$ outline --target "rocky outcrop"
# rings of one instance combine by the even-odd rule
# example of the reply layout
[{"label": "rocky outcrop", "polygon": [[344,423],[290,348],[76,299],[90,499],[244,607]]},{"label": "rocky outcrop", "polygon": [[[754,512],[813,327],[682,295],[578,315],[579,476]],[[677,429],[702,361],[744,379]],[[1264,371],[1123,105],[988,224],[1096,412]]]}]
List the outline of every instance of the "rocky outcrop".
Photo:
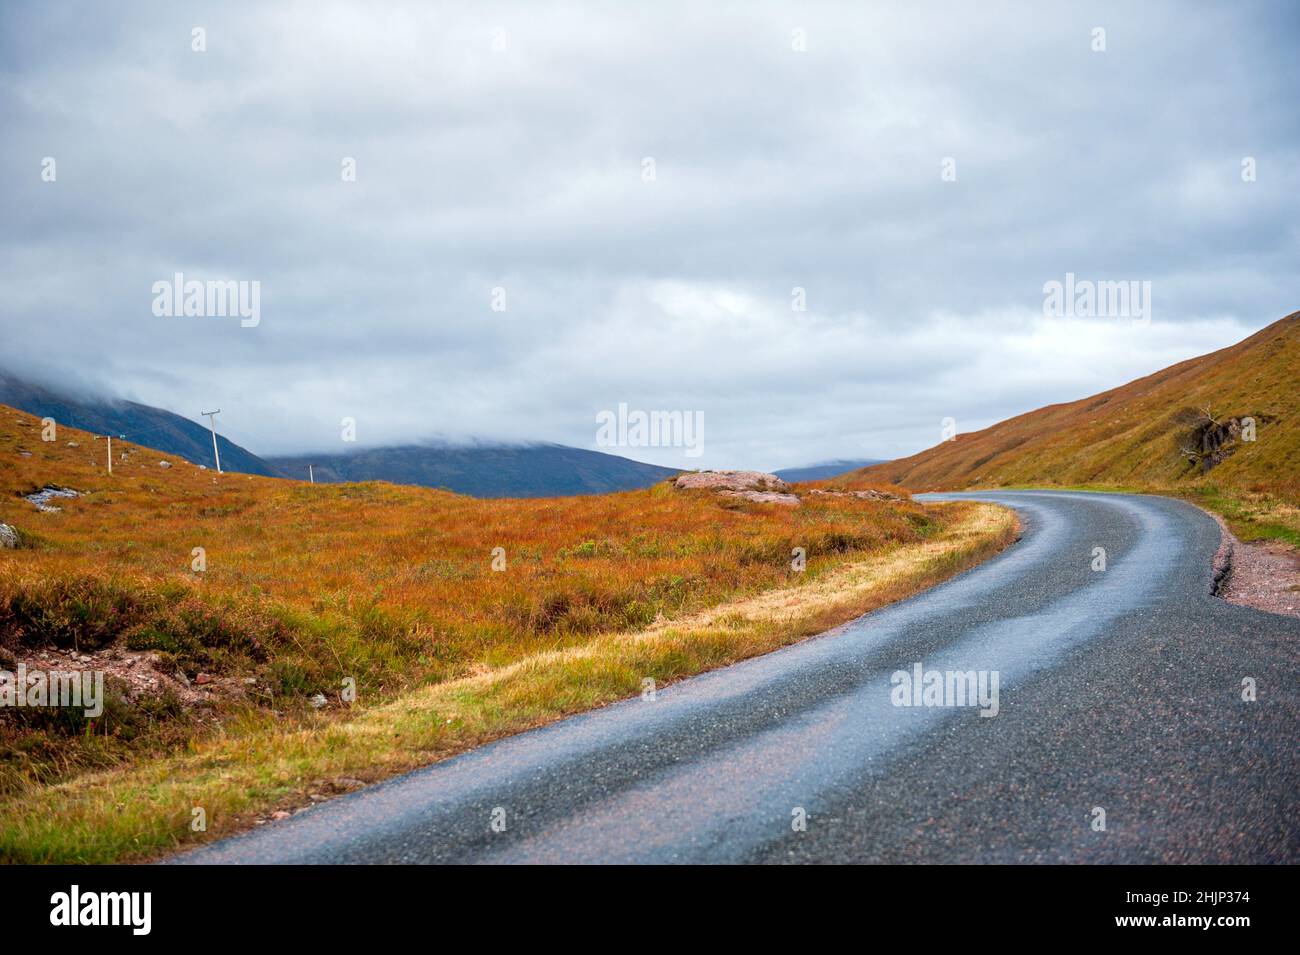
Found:
[{"label": "rocky outcrop", "polygon": [[720,496],[760,503],[770,503],[796,507],[801,505],[800,497],[790,491],[789,485],[774,474],[755,471],[705,471],[682,474],[675,479],[674,486],[679,489],[699,489],[717,491]]},{"label": "rocky outcrop", "polygon": [[801,506],[801,500],[796,494],[775,492],[757,491],[742,491],[724,490],[720,492],[720,496],[742,499],[757,503],[770,503],[796,507]]},{"label": "rocky outcrop", "polygon": [[675,486],[680,489],[691,489],[698,488],[722,491],[765,491],[788,492],[790,486],[774,474],[755,471],[704,471],[682,474],[675,479]]},{"label": "rocky outcrop", "polygon": [[1174,415],[1174,422],[1186,428],[1178,437],[1179,452],[1190,465],[1203,474],[1220,464],[1238,450],[1243,442],[1256,440],[1256,428],[1260,425],[1276,421],[1276,416],[1260,413],[1242,416],[1216,417],[1209,408],[1199,409],[1184,409]]},{"label": "rocky outcrop", "polygon": [[25,499],[35,505],[38,510],[45,512],[59,512],[61,508],[48,503],[54,498],[74,498],[80,496],[80,492],[73,489],[50,484],[38,491],[23,496]]},{"label": "rocky outcrop", "polygon": [[888,492],[871,489],[844,491],[831,491],[819,489],[814,489],[809,492],[814,495],[837,497],[852,497],[865,500],[897,502],[905,500],[903,496]]}]

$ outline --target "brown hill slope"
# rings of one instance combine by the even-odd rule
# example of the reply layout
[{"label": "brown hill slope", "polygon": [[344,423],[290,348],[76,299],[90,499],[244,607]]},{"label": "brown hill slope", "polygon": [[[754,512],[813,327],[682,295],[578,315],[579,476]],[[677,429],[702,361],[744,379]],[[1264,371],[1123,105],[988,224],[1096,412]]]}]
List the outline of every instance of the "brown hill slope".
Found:
[{"label": "brown hill slope", "polygon": [[[916,490],[1004,486],[1091,486],[1170,490],[1205,499],[1229,493],[1238,502],[1252,495],[1270,495],[1270,517],[1294,532],[1300,525],[1296,504],[1300,499],[1300,315],[1297,311],[1233,346],[1178,364],[1109,391],[1073,402],[1045,407],[956,438],[915,455],[857,471],[831,482],[846,485],[891,482]],[[1255,441],[1239,431],[1247,418],[1254,418]],[[1265,536],[1292,537],[1291,533],[1269,533]],[[1232,507],[1218,507],[1233,518]]]}]

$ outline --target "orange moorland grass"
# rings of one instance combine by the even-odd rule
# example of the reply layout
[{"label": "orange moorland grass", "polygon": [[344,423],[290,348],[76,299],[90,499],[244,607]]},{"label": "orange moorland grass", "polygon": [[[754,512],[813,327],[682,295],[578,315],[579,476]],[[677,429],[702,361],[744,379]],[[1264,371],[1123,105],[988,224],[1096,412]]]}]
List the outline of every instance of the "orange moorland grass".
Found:
[{"label": "orange moorland grass", "polygon": [[[206,836],[189,831],[191,805],[205,806],[209,837],[247,825],[259,814],[337,791],[341,776],[374,780],[506,734],[637,693],[646,677],[665,682],[782,646],[939,581],[1006,546],[1016,530],[1010,513],[982,504],[937,505],[816,495],[798,509],[738,502],[662,484],[648,490],[577,498],[484,501],[429,489],[380,484],[316,485],[208,471],[158,452],[114,441],[114,474],[106,474],[104,439],[60,427],[57,442],[42,441],[40,420],[0,406],[0,520],[19,530],[20,548],[0,551],[0,665],[45,647],[95,654],[152,654],[160,671],[250,680],[248,692],[204,706],[200,716],[173,700],[129,703],[111,690],[106,714],[95,722],[0,713],[0,856],[13,861],[105,861],[147,857]],[[54,500],[60,512],[40,512],[22,496],[49,484],[72,487],[80,496]],[[807,571],[792,569],[791,551],[805,548]],[[339,690],[354,680],[358,699],[345,705]],[[195,548],[203,548],[206,570],[194,572]],[[328,704],[318,711],[307,702],[319,693]]]}]

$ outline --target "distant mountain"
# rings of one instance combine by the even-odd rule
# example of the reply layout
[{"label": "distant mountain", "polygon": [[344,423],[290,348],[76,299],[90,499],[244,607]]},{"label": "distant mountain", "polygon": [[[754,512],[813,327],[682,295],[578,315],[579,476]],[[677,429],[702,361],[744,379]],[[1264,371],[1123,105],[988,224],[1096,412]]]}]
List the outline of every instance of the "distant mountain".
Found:
[{"label": "distant mountain", "polygon": [[462,446],[417,445],[358,450],[339,454],[310,454],[266,459],[279,475],[307,481],[310,463],[316,481],[326,483],[379,480],[395,483],[441,488],[478,497],[538,497],[594,494],[648,487],[679,472],[675,469],[660,467],[609,454],[552,444],[505,446],[476,445]]},{"label": "distant mountain", "polygon": [[774,472],[777,476],[790,483],[819,480],[835,476],[884,462],[880,459],[835,460],[808,466],[783,469]]},{"label": "distant mountain", "polygon": [[[373,480],[442,488],[479,497],[532,497],[594,494],[648,487],[677,473],[676,469],[655,466],[609,454],[550,444],[517,445],[411,446],[359,450],[354,452],[262,458],[218,435],[222,469],[233,472],[308,480],[308,464],[313,465],[315,480],[324,483]],[[120,399],[93,397],[37,384],[0,369],[0,402],[34,415],[53,418],[58,424],[100,434],[109,434],[213,468],[212,435],[207,427],[162,409]]]},{"label": "distant mountain", "polygon": [[[184,458],[192,463],[215,467],[211,433],[207,427],[165,410],[133,402],[106,398],[92,398],[59,391],[18,378],[0,370],[0,402],[33,415],[53,418],[57,424],[116,437],[123,436],[131,442]],[[275,475],[272,467],[254,454],[218,435],[222,470],[267,476]]]}]

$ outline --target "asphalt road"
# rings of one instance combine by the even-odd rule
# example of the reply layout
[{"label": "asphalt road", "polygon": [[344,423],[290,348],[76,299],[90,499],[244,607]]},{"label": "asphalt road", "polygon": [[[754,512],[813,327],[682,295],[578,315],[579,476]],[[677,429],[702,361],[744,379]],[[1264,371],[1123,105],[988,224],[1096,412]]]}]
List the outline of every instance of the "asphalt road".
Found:
[{"label": "asphalt road", "polygon": [[[1026,525],[1023,539],[998,557],[938,587],[790,648],[661,689],[654,701],[631,700],[505,740],[175,858],[189,863],[506,862],[1294,862],[1300,860],[1297,753],[1300,725],[1300,621],[1226,604],[1211,595],[1211,559],[1220,539],[1216,523],[1190,505],[1162,498],[1072,493],[1008,492],[968,495],[1014,506]],[[894,705],[904,691],[891,676],[920,662],[925,670],[998,673],[998,714],[981,717],[981,706]],[[1242,701],[1244,678],[1255,680],[1257,700]],[[1106,550],[1106,570],[1093,570],[1097,546]]]}]

